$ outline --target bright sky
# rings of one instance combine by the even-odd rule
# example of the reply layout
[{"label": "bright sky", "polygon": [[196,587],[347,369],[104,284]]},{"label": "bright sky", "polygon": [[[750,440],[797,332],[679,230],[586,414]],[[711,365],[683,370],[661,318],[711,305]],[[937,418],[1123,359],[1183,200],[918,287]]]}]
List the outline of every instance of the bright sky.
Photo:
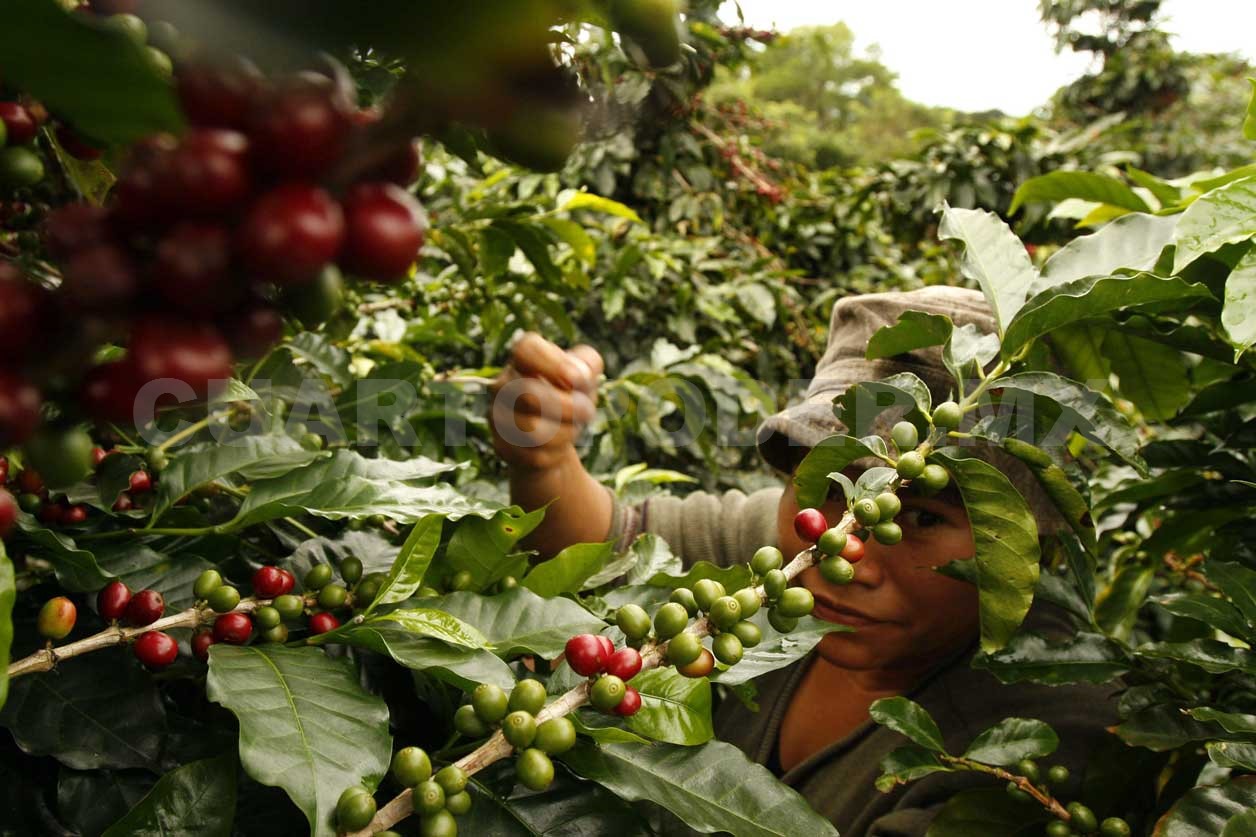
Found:
[{"label": "bright sky", "polygon": [[[899,75],[899,86],[906,97],[922,103],[973,111],[999,109],[1011,115],[1025,115],[1046,101],[1056,89],[1076,78],[1089,67],[1085,56],[1068,52],[1056,55],[1047,29],[1039,20],[1036,0],[739,0],[748,25],[786,30],[796,26],[845,22],[853,29],[860,49],[876,43],[881,49],[883,63]],[[1238,52],[1256,63],[1256,3],[1249,0],[1165,0],[1162,8],[1178,49],[1195,52]],[[729,23],[737,20],[733,0],[727,0],[721,14]]]}]

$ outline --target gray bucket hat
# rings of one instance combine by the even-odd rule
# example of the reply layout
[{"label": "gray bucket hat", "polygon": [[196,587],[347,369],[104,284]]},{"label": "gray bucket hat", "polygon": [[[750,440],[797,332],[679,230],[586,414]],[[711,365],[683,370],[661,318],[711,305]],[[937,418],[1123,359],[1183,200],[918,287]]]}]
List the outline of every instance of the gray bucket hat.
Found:
[{"label": "gray bucket hat", "polygon": [[[907,292],[894,291],[848,296],[837,301],[832,312],[827,346],[801,402],[765,419],[757,431],[757,446],[766,463],[789,475],[810,449],[828,436],[851,432],[834,414],[833,401],[855,383],[878,380],[898,373],[909,372],[919,377],[929,389],[935,404],[953,397],[954,379],[943,363],[941,347],[930,347],[872,361],[865,357],[869,341],[880,328],[895,325],[902,314],[911,311],[948,316],[957,328],[969,324],[985,334],[997,331],[992,310],[980,291],[950,286],[931,286]],[[965,445],[971,454],[997,466],[1028,501],[1042,533],[1054,532],[1066,525],[1032,473],[1021,461],[989,443]],[[891,425],[901,417],[902,411],[887,410],[873,423],[870,431],[887,438]]]}]

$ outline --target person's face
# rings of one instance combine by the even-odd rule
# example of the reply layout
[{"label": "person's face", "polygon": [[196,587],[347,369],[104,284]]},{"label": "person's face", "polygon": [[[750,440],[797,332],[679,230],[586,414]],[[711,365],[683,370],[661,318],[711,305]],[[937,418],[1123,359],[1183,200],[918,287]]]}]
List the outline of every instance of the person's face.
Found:
[{"label": "person's face", "polygon": [[[974,548],[968,518],[953,485],[940,494],[926,499],[906,490],[899,495],[904,508],[895,519],[903,530],[902,542],[888,547],[868,537],[864,559],[856,563],[853,582],[844,586],[825,581],[816,566],[805,570],[798,579],[816,598],[814,617],[854,628],[853,632],[837,632],[826,635],[817,648],[822,657],[836,666],[852,670],[899,670],[910,673],[926,669],[970,643],[978,632],[978,600],[975,585],[946,577],[933,570],[954,560],[972,558]],[[791,480],[780,502],[777,519],[779,543],[787,561],[806,547],[793,530],[793,518],[799,510]],[[846,508],[841,489],[836,487],[820,510],[832,524],[840,520]],[[846,471],[855,480],[859,471]]]}]

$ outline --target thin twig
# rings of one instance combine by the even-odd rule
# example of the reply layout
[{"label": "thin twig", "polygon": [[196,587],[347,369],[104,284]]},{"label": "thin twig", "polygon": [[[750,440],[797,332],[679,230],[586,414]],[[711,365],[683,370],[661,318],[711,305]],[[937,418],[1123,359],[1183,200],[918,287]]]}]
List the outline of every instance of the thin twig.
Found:
[{"label": "thin twig", "polygon": [[976,772],[984,773],[1015,784],[1024,792],[1036,800],[1054,816],[1066,822],[1072,821],[1072,817],[1064,806],[1057,800],[1043,791],[1027,778],[996,767],[989,766],[969,759],[941,754],[940,758],[945,762],[957,765]]}]

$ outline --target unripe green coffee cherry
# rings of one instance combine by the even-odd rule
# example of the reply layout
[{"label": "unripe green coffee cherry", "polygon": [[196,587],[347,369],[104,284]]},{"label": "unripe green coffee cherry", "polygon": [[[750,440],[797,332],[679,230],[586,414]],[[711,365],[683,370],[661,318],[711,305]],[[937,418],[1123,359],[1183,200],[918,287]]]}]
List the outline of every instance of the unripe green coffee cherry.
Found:
[{"label": "unripe green coffee cherry", "polygon": [[1131,829],[1126,820],[1118,817],[1110,817],[1103,820],[1099,827],[1099,831],[1102,837],[1129,837],[1131,834]]},{"label": "unripe green coffee cherry", "polygon": [[225,613],[234,610],[239,604],[241,598],[239,592],[236,588],[224,585],[217,588],[207,597],[207,603],[216,613]]},{"label": "unripe green coffee cherry", "polygon": [[543,791],[553,782],[554,770],[553,764],[548,755],[536,748],[529,748],[521,753],[516,764],[516,774],[520,782],[526,787],[535,791]]},{"label": "unripe green coffee cherry", "polygon": [[788,579],[781,570],[772,570],[764,576],[763,585],[767,599],[771,601],[777,600],[787,588],[788,584]]},{"label": "unripe green coffee cherry", "polygon": [[477,716],[486,724],[491,725],[500,721],[507,716],[508,697],[505,691],[494,684],[486,683],[476,687],[472,694],[471,703]]},{"label": "unripe green coffee cherry", "polygon": [[337,806],[337,823],[342,831],[355,831],[364,828],[373,818],[376,812],[376,803],[370,792],[360,786],[354,786],[345,790],[339,799]]},{"label": "unripe green coffee cherry", "polygon": [[622,700],[626,690],[626,685],[622,679],[613,675],[602,675],[594,683],[590,691],[590,703],[596,708],[604,712],[612,712]]},{"label": "unripe green coffee cherry", "polygon": [[912,480],[920,476],[926,467],[926,463],[923,455],[916,451],[912,450],[902,454],[897,461],[896,468],[898,475],[904,479]]},{"label": "unripe green coffee cherry", "polygon": [[856,520],[863,526],[870,526],[876,524],[880,518],[880,512],[877,503],[871,498],[865,498],[855,502],[852,506],[852,512]]},{"label": "unripe green coffee cherry", "polygon": [[762,640],[762,633],[758,626],[754,623],[749,621],[742,621],[733,626],[730,633],[737,636],[744,648],[752,648],[758,645]]},{"label": "unripe green coffee cherry", "polygon": [[349,556],[342,560],[339,567],[341,578],[349,585],[356,584],[362,577],[364,568],[361,560],[353,556]]},{"label": "unripe green coffee cherry", "polygon": [[810,614],[814,606],[814,598],[812,593],[804,587],[793,587],[785,591],[781,596],[776,606],[783,617],[796,618]]},{"label": "unripe green coffee cherry", "polygon": [[280,612],[274,606],[261,606],[256,609],[253,614],[254,620],[258,627],[264,630],[268,630],[281,624],[282,620]]},{"label": "unripe green coffee cherry", "polygon": [[917,445],[919,441],[918,431],[914,424],[908,421],[899,421],[893,427],[891,431],[891,438],[898,450],[903,451],[914,449]]},{"label": "unripe green coffee cherry", "polygon": [[916,484],[928,494],[936,493],[946,488],[950,480],[949,474],[942,466],[935,464],[930,464],[925,467]]},{"label": "unripe green coffee cherry", "polygon": [[304,587],[308,590],[313,591],[319,590],[331,581],[332,575],[332,570],[330,566],[326,564],[316,564],[307,572],[303,580]]},{"label": "unripe green coffee cherry", "polygon": [[458,829],[454,816],[447,810],[442,810],[429,815],[425,815],[420,818],[420,837],[457,837]]},{"label": "unripe green coffee cherry", "polygon": [[395,779],[403,786],[412,788],[430,779],[432,772],[431,762],[425,751],[418,747],[411,746],[399,750],[394,756],[392,763],[392,772]]},{"label": "unripe green coffee cherry", "polygon": [[1053,786],[1059,786],[1065,784],[1069,781],[1070,775],[1068,768],[1062,765],[1056,765],[1049,768],[1046,778],[1047,783]]},{"label": "unripe green coffee cherry", "polygon": [[148,464],[149,470],[155,473],[159,473],[165,469],[169,463],[168,457],[165,452],[157,448],[153,448],[148,451],[145,458]]},{"label": "unripe green coffee cherry", "polygon": [[616,623],[620,629],[630,641],[639,641],[648,636],[651,628],[651,621],[646,611],[640,605],[629,603],[620,607],[616,614]]},{"label": "unripe green coffee cherry", "polygon": [[1097,819],[1092,810],[1080,802],[1075,801],[1070,803],[1065,807],[1072,818],[1070,824],[1071,828],[1083,834],[1093,833],[1098,827]]},{"label": "unripe green coffee cherry", "polygon": [[890,521],[900,513],[902,506],[901,500],[894,493],[888,492],[884,492],[876,496],[875,501],[880,513],[880,521]]},{"label": "unripe green coffee cherry", "polygon": [[781,633],[788,633],[792,631],[797,627],[798,619],[793,617],[789,617],[782,614],[777,607],[773,607],[769,610],[768,617],[768,622],[774,629]]},{"label": "unripe green coffee cherry", "polygon": [[279,614],[283,620],[296,620],[301,616],[304,610],[304,601],[300,596],[292,594],[286,594],[275,598],[272,602],[272,606]]},{"label": "unripe green coffee cherry", "polygon": [[426,780],[419,783],[414,789],[413,796],[414,807],[421,814],[433,814],[444,809],[446,798],[444,790],[436,781]]},{"label": "unripe green coffee cherry", "polygon": [[448,588],[452,591],[470,591],[474,589],[475,583],[473,575],[468,570],[463,570],[455,573],[450,580]]},{"label": "unripe green coffee cherry", "polygon": [[714,637],[712,645],[712,650],[715,656],[720,662],[730,666],[740,661],[743,655],[743,647],[738,637],[733,632],[727,632]]},{"label": "unripe green coffee cherry", "polygon": [[470,795],[465,791],[445,797],[445,809],[449,814],[458,816],[465,815],[470,809],[472,805],[472,800]]},{"label": "unripe green coffee cherry", "polygon": [[834,584],[845,585],[852,582],[855,574],[855,567],[846,559],[838,556],[825,559],[819,563],[819,567],[822,577],[827,581]]},{"label": "unripe green coffee cherry", "polygon": [[508,712],[525,711],[535,715],[543,709],[547,698],[547,691],[545,685],[538,680],[528,678],[518,682],[510,694],[507,707]]},{"label": "unripe green coffee cherry", "polygon": [[682,587],[673,591],[668,601],[680,604],[686,611],[690,617],[696,616],[699,611],[696,600],[691,589]]},{"label": "unripe green coffee cherry", "polygon": [[1070,827],[1068,823],[1060,820],[1054,820],[1047,824],[1045,831],[1047,837],[1072,837],[1076,834]]},{"label": "unripe green coffee cherry", "polygon": [[211,569],[207,569],[200,574],[197,578],[194,585],[194,594],[197,599],[207,599],[212,592],[222,586],[223,582],[221,575],[217,570]]},{"label": "unripe green coffee cherry", "polygon": [[399,833],[395,831],[390,829],[386,829],[375,834],[374,837],[403,837]]},{"label": "unripe green coffee cherry", "polygon": [[508,575],[501,578],[496,585],[497,592],[506,592],[518,588],[520,585],[518,578],[512,575]]},{"label": "unripe green coffee cherry", "polygon": [[872,531],[874,538],[880,543],[884,545],[893,545],[901,542],[903,535],[900,525],[892,521],[886,521],[875,525]]},{"label": "unripe green coffee cherry", "polygon": [[538,726],[536,736],[533,743],[535,747],[550,755],[561,754],[571,749],[576,741],[576,731],[574,725],[569,718],[564,716],[547,720]]},{"label": "unripe green coffee cherry", "polygon": [[319,607],[325,610],[335,610],[344,606],[348,598],[348,591],[343,585],[337,584],[328,584],[319,591],[318,600]]},{"label": "unripe green coffee cherry", "polygon": [[962,419],[962,412],[959,404],[953,401],[947,401],[935,407],[932,418],[934,426],[942,429],[951,430],[959,427]]},{"label": "unripe green coffee cherry", "polygon": [[1008,796],[1015,800],[1023,802],[1029,801],[1033,798],[1024,791],[1013,781],[1009,781],[1005,787]]},{"label": "unripe green coffee cherry", "polygon": [[700,579],[693,587],[694,596],[700,610],[707,613],[717,598],[724,596],[726,592],[722,583],[713,579]]},{"label": "unripe green coffee cherry", "polygon": [[688,624],[689,614],[682,605],[674,602],[668,602],[661,606],[654,619],[655,633],[660,641],[668,640],[682,632]]},{"label": "unripe green coffee cherry", "polygon": [[1037,784],[1040,778],[1040,770],[1036,762],[1029,758],[1020,760],[1016,767],[1017,772],[1021,774],[1031,782]]},{"label": "unripe green coffee cherry", "polygon": [[381,581],[368,577],[360,582],[354,590],[354,604],[355,608],[364,608],[370,604],[376,597],[382,585]]},{"label": "unripe green coffee cherry", "polygon": [[758,594],[751,588],[744,588],[733,594],[733,598],[737,601],[740,606],[742,619],[750,619],[760,608],[762,603]]},{"label": "unripe green coffee cherry", "polygon": [[520,711],[509,713],[503,720],[501,727],[503,735],[510,744],[517,749],[523,749],[532,745],[536,735],[537,729],[536,719],[531,713]]},{"label": "unripe green coffee cherry", "polygon": [[769,571],[780,568],[783,564],[783,555],[778,548],[771,546],[764,546],[757,550],[751,560],[751,569],[758,576],[766,575]]},{"label": "unripe green coffee cherry", "polygon": [[453,724],[457,732],[467,738],[476,739],[486,736],[490,731],[487,725],[481,721],[475,711],[474,707],[468,703],[459,707],[455,712]]},{"label": "unripe green coffee cherry", "polygon": [[464,791],[467,785],[468,778],[465,772],[457,766],[451,764],[439,770],[433,779],[443,788],[447,795]]},{"label": "unripe green coffee cherry", "polygon": [[837,528],[830,528],[823,533],[817,542],[817,547],[822,554],[830,556],[835,556],[839,555],[845,547],[847,542],[847,534],[843,531]]},{"label": "unripe green coffee cherry", "polygon": [[673,666],[681,666],[689,664],[700,656],[703,646],[700,638],[689,632],[684,632],[671,639],[667,646],[667,659]]},{"label": "unripe green coffee cherry", "polygon": [[722,630],[728,629],[741,620],[742,615],[740,604],[734,597],[725,595],[718,598],[712,603],[708,616],[711,623]]},{"label": "unripe green coffee cherry", "polygon": [[288,641],[289,631],[286,625],[279,624],[260,632],[261,640],[265,642],[280,644]]}]

